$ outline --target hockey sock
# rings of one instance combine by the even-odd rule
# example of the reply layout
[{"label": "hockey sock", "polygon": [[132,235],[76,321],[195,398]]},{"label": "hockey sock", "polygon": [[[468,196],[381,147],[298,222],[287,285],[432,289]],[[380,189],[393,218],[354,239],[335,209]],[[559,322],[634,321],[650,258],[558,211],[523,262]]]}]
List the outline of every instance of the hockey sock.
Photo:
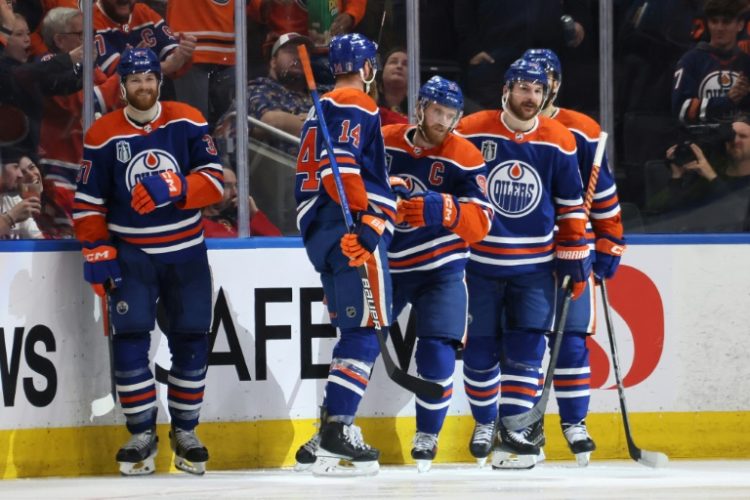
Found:
[{"label": "hockey sock", "polygon": [[579,422],[587,416],[590,398],[590,386],[591,372],[589,362],[589,351],[586,345],[586,335],[578,333],[564,333],[557,365],[554,374],[553,380],[556,398],[558,403],[561,422],[574,424]]},{"label": "hockey sock", "polygon": [[500,385],[500,366],[498,362],[498,354],[499,348],[497,339],[493,337],[473,337],[468,340],[463,357],[463,371],[465,392],[475,421],[483,424],[494,423],[497,416],[497,404]]},{"label": "hockey sock", "polygon": [[542,364],[545,348],[545,337],[541,332],[520,330],[506,330],[503,334],[503,350],[504,354],[501,364],[502,368],[499,412],[501,416],[508,416],[523,413],[531,409],[540,395],[540,390],[543,383]]},{"label": "hockey sock", "polygon": [[133,434],[141,433],[155,426],[156,422],[156,391],[154,377],[149,367],[148,354],[150,343],[150,334],[145,331],[135,333],[117,333],[113,338],[113,347],[116,387],[126,421],[127,428]]},{"label": "hockey sock", "polygon": [[359,404],[368,384],[373,364],[379,353],[379,346],[373,330],[369,328],[343,328],[341,332],[341,336],[333,351],[333,357],[326,387],[324,405],[327,409],[330,421],[340,421],[350,425],[353,420]]},{"label": "hockey sock", "polygon": [[416,422],[418,431],[431,434],[438,434],[441,429],[450,404],[453,390],[453,374],[455,367],[455,349],[452,341],[447,339],[424,337],[418,339],[415,356],[418,375],[424,379],[438,383],[444,387],[444,391],[442,397],[438,399],[430,399],[416,395]]},{"label": "hockey sock", "polygon": [[169,335],[169,343],[172,356],[172,364],[168,378],[168,406],[173,425],[184,430],[191,430],[198,425],[200,410],[204,396],[205,378],[207,369],[208,339],[207,334],[193,334],[176,332]]}]

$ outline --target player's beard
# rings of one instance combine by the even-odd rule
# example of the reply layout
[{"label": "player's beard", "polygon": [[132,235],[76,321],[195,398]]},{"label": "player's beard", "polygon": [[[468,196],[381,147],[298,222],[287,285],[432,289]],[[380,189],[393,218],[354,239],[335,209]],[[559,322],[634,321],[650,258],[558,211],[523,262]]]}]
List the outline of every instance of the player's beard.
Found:
[{"label": "player's beard", "polygon": [[449,131],[445,128],[437,125],[430,126],[432,127],[420,126],[419,131],[427,142],[435,146],[443,143]]},{"label": "player's beard", "polygon": [[158,91],[154,91],[150,89],[136,91],[135,93],[128,93],[126,97],[129,105],[140,111],[148,111],[155,105],[158,99]]},{"label": "player's beard", "polygon": [[508,100],[508,107],[512,114],[518,119],[522,121],[528,121],[534,118],[539,112],[539,106],[530,99],[526,99],[519,103],[515,103],[511,96]]}]

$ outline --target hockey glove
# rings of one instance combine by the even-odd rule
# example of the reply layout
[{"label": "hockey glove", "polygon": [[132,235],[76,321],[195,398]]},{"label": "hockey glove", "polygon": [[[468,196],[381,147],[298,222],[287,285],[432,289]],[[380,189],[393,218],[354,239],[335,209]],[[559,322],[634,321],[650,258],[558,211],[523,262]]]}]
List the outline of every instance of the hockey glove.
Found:
[{"label": "hockey glove", "polygon": [[570,276],[573,284],[572,296],[573,300],[577,299],[585,290],[588,278],[591,272],[591,261],[589,248],[585,241],[582,240],[578,243],[573,242],[559,243],[556,250],[556,266],[558,278],[561,279],[565,276]]},{"label": "hockey glove", "polygon": [[361,213],[359,222],[355,231],[344,235],[340,241],[341,250],[344,255],[350,259],[349,265],[353,267],[357,267],[364,264],[375,250],[385,229],[385,224],[384,220],[369,213]]},{"label": "hockey glove", "polygon": [[620,239],[610,236],[606,236],[596,240],[596,249],[595,258],[593,266],[593,270],[597,280],[606,279],[613,277],[619,265],[621,257],[626,248],[624,239]]},{"label": "hockey glove", "polygon": [[405,179],[401,177],[397,176],[389,176],[389,183],[392,190],[396,195],[398,199],[407,199],[411,197],[411,191]]},{"label": "hockey glove", "polygon": [[449,229],[453,229],[457,225],[460,212],[459,204],[454,197],[448,194],[429,191],[423,195],[417,196],[410,199],[398,201],[398,211],[400,215],[403,214],[403,221],[413,227],[434,226],[443,226]]},{"label": "hockey glove", "polygon": [[96,294],[103,297],[105,294],[104,284],[109,281],[112,288],[118,287],[122,281],[120,267],[117,261],[117,249],[106,242],[100,241],[85,245],[82,250],[84,258],[84,279],[91,284],[93,289]]},{"label": "hockey glove", "polygon": [[185,196],[187,185],[184,176],[177,172],[171,171],[167,171],[159,174],[150,176],[143,179],[135,186],[132,192],[131,207],[141,215],[149,213],[159,207],[167,204],[179,201]]}]

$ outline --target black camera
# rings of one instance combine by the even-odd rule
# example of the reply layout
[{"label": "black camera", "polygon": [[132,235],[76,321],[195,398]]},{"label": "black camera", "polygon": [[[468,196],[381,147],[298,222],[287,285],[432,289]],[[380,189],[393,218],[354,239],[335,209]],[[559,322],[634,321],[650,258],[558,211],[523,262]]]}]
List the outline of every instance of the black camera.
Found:
[{"label": "black camera", "polygon": [[686,140],[676,145],[672,158],[669,160],[676,165],[681,167],[687,164],[697,160],[697,158],[691,147],[692,141]]}]

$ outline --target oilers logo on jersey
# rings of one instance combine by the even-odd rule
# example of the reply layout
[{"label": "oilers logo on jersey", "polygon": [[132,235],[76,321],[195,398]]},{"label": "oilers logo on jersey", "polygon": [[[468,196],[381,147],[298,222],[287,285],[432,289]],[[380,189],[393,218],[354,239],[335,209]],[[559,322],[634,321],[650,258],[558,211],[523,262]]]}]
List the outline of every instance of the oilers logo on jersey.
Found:
[{"label": "oilers logo on jersey", "polygon": [[736,81],[740,74],[734,71],[713,71],[704,77],[704,78],[701,82],[698,95],[703,98],[710,98],[726,96],[734,83]]},{"label": "oilers logo on jersey", "polygon": [[[126,187],[130,192],[139,181],[146,177],[154,175],[158,175],[167,171],[180,172],[176,159],[166,151],[158,149],[147,149],[136,155],[128,165],[126,173]],[[163,205],[169,204],[169,201]]]},{"label": "oilers logo on jersey", "polygon": [[492,170],[487,181],[488,197],[498,212],[504,216],[512,218],[520,218],[533,212],[539,204],[542,197],[542,184],[538,172],[527,163],[515,160],[511,160],[502,163]]}]

